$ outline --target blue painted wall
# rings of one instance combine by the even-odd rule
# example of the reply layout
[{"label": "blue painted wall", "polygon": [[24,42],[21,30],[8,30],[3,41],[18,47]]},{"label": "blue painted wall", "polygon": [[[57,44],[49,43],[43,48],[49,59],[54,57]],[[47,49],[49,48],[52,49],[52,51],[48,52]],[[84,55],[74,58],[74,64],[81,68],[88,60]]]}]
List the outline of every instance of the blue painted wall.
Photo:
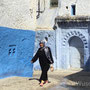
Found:
[{"label": "blue painted wall", "polygon": [[[46,36],[48,39],[48,43],[47,41],[46,46],[49,46],[51,49],[52,54],[54,61],[54,67],[56,70],[56,45],[55,41],[56,43],[55,39],[56,41],[55,31],[53,30],[38,30],[37,32],[36,30],[36,35],[35,46],[34,53],[36,53],[39,47],[39,43],[40,41],[45,39]],[[40,67],[38,59],[34,64],[34,70],[40,70]]]},{"label": "blue painted wall", "polygon": [[33,55],[34,49],[35,36],[35,32],[31,30],[20,30],[2,27],[0,27],[0,78],[3,78],[13,76],[19,76],[28,77],[32,77],[33,71],[33,66],[30,62],[31,59]]}]

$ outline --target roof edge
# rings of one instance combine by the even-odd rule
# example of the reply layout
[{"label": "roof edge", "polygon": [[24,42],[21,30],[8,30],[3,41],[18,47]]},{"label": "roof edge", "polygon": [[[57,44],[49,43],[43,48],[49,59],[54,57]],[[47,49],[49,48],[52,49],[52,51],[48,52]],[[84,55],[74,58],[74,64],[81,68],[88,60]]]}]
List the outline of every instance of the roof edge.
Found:
[{"label": "roof edge", "polygon": [[90,16],[58,16],[54,19],[58,22],[72,22],[70,21],[75,22],[81,22],[86,21],[86,22],[90,21]]}]

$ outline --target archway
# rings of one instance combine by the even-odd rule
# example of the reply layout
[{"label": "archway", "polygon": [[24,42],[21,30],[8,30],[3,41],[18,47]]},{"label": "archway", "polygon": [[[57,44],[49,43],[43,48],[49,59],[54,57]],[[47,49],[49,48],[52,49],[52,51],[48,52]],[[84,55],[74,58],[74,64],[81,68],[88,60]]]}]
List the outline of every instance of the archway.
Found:
[{"label": "archway", "polygon": [[[67,32],[65,36],[63,38],[62,42],[62,46],[64,53],[62,58],[65,63],[67,69],[68,68],[74,67],[77,68],[75,67],[80,68],[81,68],[85,66],[88,58],[89,53],[88,52],[88,41],[86,36],[85,38],[85,36],[82,32],[77,30],[77,31],[72,30],[68,32]],[[71,59],[70,57],[69,54],[70,56],[73,52],[74,54],[77,53],[78,53],[77,56],[72,55]],[[74,63],[75,60],[72,60],[74,62],[71,62],[71,60],[73,58],[79,60]],[[72,44],[80,44],[77,46]],[[73,50],[72,51],[71,46],[73,46]],[[74,58],[74,57],[78,57],[79,58]],[[81,51],[80,49],[81,46]],[[76,67],[75,65],[76,62]],[[71,49],[71,53],[70,52]],[[81,59],[82,58],[84,59]]]},{"label": "archway", "polygon": [[77,31],[71,31],[67,33],[63,39],[63,43],[62,43],[64,47],[67,46],[68,41],[71,37],[76,36],[80,38],[83,42],[84,44],[84,48],[88,48],[88,44],[86,38],[85,37],[81,32]]},{"label": "archway", "polygon": [[83,68],[84,66],[84,45],[82,41],[79,37],[75,36],[74,36],[70,38],[68,42],[69,44],[69,59],[70,63],[69,61],[70,65],[70,68]]}]

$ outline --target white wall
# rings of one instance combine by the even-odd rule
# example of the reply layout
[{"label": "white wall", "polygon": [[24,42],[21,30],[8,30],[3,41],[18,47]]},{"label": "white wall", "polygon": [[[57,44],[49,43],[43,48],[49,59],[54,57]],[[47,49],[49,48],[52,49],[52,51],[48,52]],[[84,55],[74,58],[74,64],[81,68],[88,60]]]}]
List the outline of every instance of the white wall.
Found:
[{"label": "white wall", "polygon": [[[42,12],[40,15],[40,17],[41,18],[37,19],[37,29],[41,29],[42,31],[42,29],[49,30],[50,29],[51,30],[54,24],[55,17],[60,16],[71,16],[71,5],[74,5],[72,4],[76,5],[76,16],[81,16],[79,15],[84,16],[88,16],[86,15],[90,16],[90,0],[59,0],[59,4],[58,7],[54,8],[50,8],[50,0],[45,0],[45,10],[43,14]],[[41,2],[41,10],[43,10],[44,6],[43,2],[44,0],[40,0]],[[66,8],[67,6],[68,8],[69,9]]]},{"label": "white wall", "polygon": [[[67,15],[71,15],[71,5],[75,4],[76,6],[76,15],[90,15],[90,0],[60,0],[59,6],[60,5],[61,5],[61,7],[59,11],[59,15],[61,16],[66,14]],[[66,6],[68,6],[68,9],[66,9]],[[62,4],[60,4],[60,3],[61,3]]]},{"label": "white wall", "polygon": [[78,0],[77,4],[78,2],[77,7],[77,15],[86,15],[90,16],[90,0]]},{"label": "white wall", "polygon": [[[56,16],[58,16],[59,11],[58,8],[50,8],[50,0],[45,0],[45,10],[44,13],[41,13],[39,18],[37,20],[37,27],[40,31],[40,29],[44,29],[47,30],[52,29],[52,28],[54,24],[54,20]],[[41,2],[41,10],[44,10],[44,1],[43,3],[44,0],[40,0]],[[38,1],[39,0],[37,0],[37,1]],[[37,7],[38,7],[38,6],[37,5]]]},{"label": "white wall", "polygon": [[8,27],[12,28],[23,29],[29,29],[30,31],[30,29],[34,30],[36,27],[36,1],[34,0],[0,0],[0,26]]},{"label": "white wall", "polygon": [[[90,0],[58,0],[59,2],[59,3],[58,7],[54,8],[51,8],[50,5],[50,0],[45,0],[45,9],[44,13],[41,13],[39,18],[36,21],[36,14],[37,16],[36,12],[38,9],[38,0],[22,0],[24,1],[20,0],[0,0],[0,26],[15,28],[22,29],[30,29],[34,30],[36,29],[36,25],[37,25],[37,29],[42,30],[52,30],[52,28],[54,25],[54,23],[55,17],[60,16],[71,16],[71,6],[72,4],[76,4],[76,15],[90,15],[90,9],[89,11],[90,6],[90,4],[89,6]],[[41,11],[44,10],[44,0],[40,0],[41,2]],[[68,9],[66,7],[67,5]]]}]

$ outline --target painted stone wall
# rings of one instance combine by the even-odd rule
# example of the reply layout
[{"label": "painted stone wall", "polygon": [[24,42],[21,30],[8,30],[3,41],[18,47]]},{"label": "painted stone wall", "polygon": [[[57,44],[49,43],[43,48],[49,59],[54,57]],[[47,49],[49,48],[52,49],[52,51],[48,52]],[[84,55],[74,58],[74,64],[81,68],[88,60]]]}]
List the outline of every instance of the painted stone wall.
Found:
[{"label": "painted stone wall", "polygon": [[[87,3],[90,3],[90,0],[58,0],[58,7],[50,7],[50,2],[51,0],[40,0],[40,10],[44,12],[40,13],[40,15],[38,19],[37,20],[37,27],[38,31],[40,29],[44,30],[42,29],[50,30],[48,29],[53,30],[52,28],[54,25],[54,23],[55,17],[60,16],[65,16],[69,17],[72,16],[73,18],[71,6],[74,5],[76,6],[75,10],[76,8],[75,14],[76,12],[75,16],[90,16],[90,9],[89,11],[90,5]],[[38,1],[36,5],[37,7],[37,12],[38,10]],[[45,3],[43,2],[45,1]]]},{"label": "painted stone wall", "polygon": [[[55,50],[56,46],[56,42],[55,44],[56,40],[55,42],[56,38],[55,35],[55,31],[53,30],[54,31],[50,30],[38,30],[40,31],[36,31],[36,37],[35,44],[35,48],[34,53],[36,53],[36,51],[37,51],[39,47],[39,43],[40,41],[45,39],[46,36],[48,39],[48,43],[47,41],[46,46],[48,46],[52,49],[51,50],[53,56],[54,62],[54,66],[56,69],[56,50],[55,52],[56,48]],[[37,70],[39,69],[40,71],[40,68],[38,60],[34,63],[34,69]]]},{"label": "painted stone wall", "polygon": [[24,1],[20,0],[0,0],[0,26],[8,27],[13,28],[20,29],[35,30],[36,26],[36,0],[32,1],[34,0],[22,0]]},{"label": "painted stone wall", "polygon": [[4,27],[0,27],[0,78],[3,78],[13,76],[19,76],[28,77],[32,77],[33,71],[33,66],[30,62],[30,61],[32,58],[34,50],[35,34],[35,32],[31,30],[28,30],[14,29]]},{"label": "painted stone wall", "polygon": [[[69,23],[71,22],[65,23],[66,22],[59,24],[59,29],[58,27],[56,31],[57,37],[56,35],[57,39],[56,37],[57,54],[57,67],[58,69],[62,68],[60,69],[76,68],[80,68],[83,66],[81,65],[83,62],[84,66],[83,68],[84,68],[90,65],[88,62],[89,62],[88,57],[89,59],[89,41],[88,26],[87,28],[88,24],[87,22],[85,23],[83,22],[79,23],[81,22],[74,23],[76,22],[72,23],[73,22]],[[70,40],[74,41],[71,44]],[[77,41],[81,41],[81,43],[82,45],[79,44],[80,42]],[[77,61],[78,59],[79,61],[79,62]],[[72,52],[71,54],[69,53]],[[83,55],[83,59],[82,57]],[[84,58],[84,62],[83,60]],[[75,56],[77,57],[74,57]]]},{"label": "painted stone wall", "polygon": [[88,31],[89,37],[88,35],[89,41],[88,39],[89,45],[89,56],[87,60],[86,65],[85,67],[86,71],[90,71],[90,21],[88,24]]},{"label": "painted stone wall", "polygon": [[[49,48],[51,48],[54,60],[55,61],[54,66],[55,69],[60,69],[77,68],[83,68],[87,70],[90,68],[89,65],[90,65],[89,62],[90,60],[88,60],[89,58],[89,52],[90,54],[89,45],[89,33],[88,33],[90,28],[88,28],[88,23],[82,22],[67,23],[63,22],[65,23],[59,24],[59,27],[57,27],[56,31],[52,30],[51,31],[46,30],[42,30],[36,31],[36,33],[35,48],[34,52],[35,54],[38,48],[39,48],[39,44],[40,40],[42,40],[46,37],[48,37],[48,43],[46,45],[51,47]],[[38,60],[37,61],[34,65],[34,69],[36,70],[40,69],[39,63]],[[70,53],[71,51],[71,55]]]},{"label": "painted stone wall", "polygon": [[[40,13],[39,18],[37,20],[37,29],[40,30],[40,29],[43,30],[52,30],[53,24],[54,26],[54,21],[55,17],[57,17],[59,12],[59,8],[58,7],[54,8],[51,8],[50,5],[50,0],[40,0],[40,10],[44,12],[42,13]],[[38,0],[37,0],[37,4],[36,2],[37,8],[36,6],[38,12]],[[38,13],[35,14],[38,15]]]},{"label": "painted stone wall", "polygon": [[88,0],[70,0],[72,1],[68,0],[62,0],[64,1],[59,0],[59,8],[60,6],[59,11],[59,15],[62,16],[68,16],[66,15],[71,16],[71,11],[72,13],[71,9],[71,5],[76,5],[76,15],[80,15],[83,16],[81,15],[86,16],[84,15],[89,16],[90,14],[90,10],[89,12],[90,5],[87,3],[90,3],[90,1]]}]

